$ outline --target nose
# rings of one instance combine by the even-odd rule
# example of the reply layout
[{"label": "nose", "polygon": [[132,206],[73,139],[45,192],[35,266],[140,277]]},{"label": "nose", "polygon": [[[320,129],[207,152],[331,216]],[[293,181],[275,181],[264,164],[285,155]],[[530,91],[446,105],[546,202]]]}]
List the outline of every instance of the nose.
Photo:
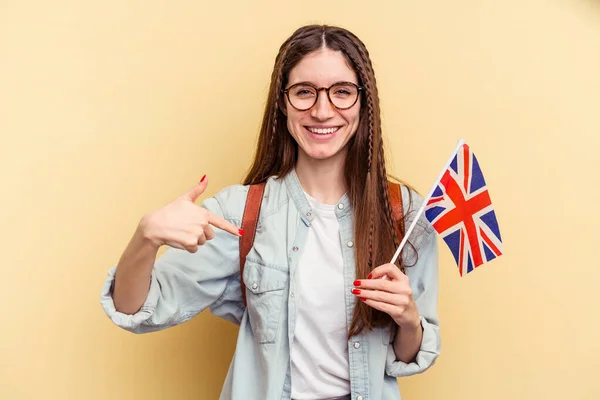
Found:
[{"label": "nose", "polygon": [[330,102],[325,89],[320,89],[316,104],[312,107],[311,112],[311,116],[316,119],[321,121],[329,119],[333,117],[335,112],[333,106]]}]

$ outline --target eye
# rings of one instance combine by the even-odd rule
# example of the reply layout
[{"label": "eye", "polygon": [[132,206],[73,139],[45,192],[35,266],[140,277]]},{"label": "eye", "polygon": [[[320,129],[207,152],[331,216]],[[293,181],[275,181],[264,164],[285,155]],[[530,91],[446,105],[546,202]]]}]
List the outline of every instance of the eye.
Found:
[{"label": "eye", "polygon": [[300,96],[305,96],[314,94],[314,92],[309,89],[299,89],[295,91],[295,95]]},{"label": "eye", "polygon": [[300,85],[296,86],[291,87],[289,92],[292,97],[299,98],[311,98],[315,96],[316,96],[316,90],[312,87],[308,85]]},{"label": "eye", "polygon": [[356,94],[356,90],[357,89],[352,86],[348,85],[340,85],[332,88],[332,92],[333,96],[340,98],[345,98],[354,96]]},{"label": "eye", "polygon": [[339,89],[334,93],[344,95],[349,95],[351,94],[349,90],[342,88],[343,89]]}]

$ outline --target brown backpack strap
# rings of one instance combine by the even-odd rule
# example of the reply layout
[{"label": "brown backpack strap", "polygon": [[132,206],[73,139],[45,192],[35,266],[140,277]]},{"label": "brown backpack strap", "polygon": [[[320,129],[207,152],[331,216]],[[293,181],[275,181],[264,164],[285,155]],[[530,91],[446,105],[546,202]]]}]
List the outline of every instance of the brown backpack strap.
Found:
[{"label": "brown backpack strap", "polygon": [[265,187],[265,183],[250,185],[245,205],[241,228],[244,232],[244,234],[240,239],[240,277],[243,301],[246,307],[246,288],[243,279],[243,274],[246,257],[253,245],[261,205]]},{"label": "brown backpack strap", "polygon": [[392,210],[392,214],[394,222],[394,225],[399,243],[403,238],[405,230],[404,221],[401,187],[399,184],[389,181],[388,182],[388,188],[390,203]]}]

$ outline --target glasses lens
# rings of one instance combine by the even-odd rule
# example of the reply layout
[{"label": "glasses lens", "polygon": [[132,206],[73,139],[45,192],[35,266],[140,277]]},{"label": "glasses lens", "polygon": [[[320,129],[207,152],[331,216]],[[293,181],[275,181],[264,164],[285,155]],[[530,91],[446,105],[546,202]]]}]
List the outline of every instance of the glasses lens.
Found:
[{"label": "glasses lens", "polygon": [[358,87],[350,83],[339,83],[334,85],[330,88],[329,95],[332,103],[337,107],[342,109],[351,107],[357,100],[358,94]]},{"label": "glasses lens", "polygon": [[302,110],[308,109],[312,107],[316,101],[317,96],[317,92],[315,88],[309,85],[299,84],[301,85],[295,85],[291,87],[288,92],[289,94],[289,100],[293,107]]}]

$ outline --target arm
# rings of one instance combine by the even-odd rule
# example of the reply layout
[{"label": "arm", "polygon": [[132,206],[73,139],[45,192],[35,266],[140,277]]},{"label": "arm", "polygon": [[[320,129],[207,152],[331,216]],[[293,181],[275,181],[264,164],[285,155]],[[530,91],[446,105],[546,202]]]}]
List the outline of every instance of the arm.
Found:
[{"label": "arm", "polygon": [[[424,230],[414,243],[419,255],[416,265],[407,268],[405,276],[394,264],[385,264],[374,269],[368,279],[356,281],[353,293],[370,306],[387,313],[392,317],[397,327],[397,332],[392,346],[389,347],[386,363],[386,371],[388,375],[397,377],[411,375],[422,372],[432,366],[440,351],[440,341],[437,311],[438,266],[437,259],[437,235],[431,230]],[[388,279],[379,279],[385,275]]]},{"label": "arm", "polygon": [[412,324],[408,324],[404,326],[398,326],[395,338],[393,342],[393,348],[396,356],[396,360],[401,361],[407,364],[414,361],[417,354],[421,346],[423,334],[423,330],[418,313],[417,318]]},{"label": "arm", "polygon": [[[439,328],[439,320],[437,310],[438,284],[438,258],[437,235],[433,232],[425,231],[419,240],[414,244],[418,251],[418,260],[415,265],[406,269],[419,322],[417,332],[421,330],[420,339],[414,338],[412,329],[406,329],[402,327],[398,327],[397,335],[392,346],[388,350],[386,369],[387,374],[395,377],[412,375],[421,373],[430,368],[435,362],[440,353],[441,347],[441,340]],[[406,344],[407,348],[403,348]]]},{"label": "arm", "polygon": [[[236,300],[240,293],[231,287],[236,285],[239,278],[238,254],[239,250],[239,229],[224,218],[220,204],[215,198],[207,199],[201,208],[192,203],[198,195],[193,193],[191,197],[178,199],[161,209],[147,215],[142,220],[116,267],[110,269],[101,294],[101,303],[106,313],[117,325],[134,332],[147,332],[178,324],[190,318],[207,307],[212,306],[213,312],[235,322],[240,315]],[[156,260],[157,249],[163,244],[170,246],[164,255]],[[195,185],[192,190],[204,191],[205,185]],[[213,231],[211,225],[222,228]]]},{"label": "arm", "polygon": [[147,223],[143,219],[140,223],[118,263],[115,275],[113,295],[115,309],[120,312],[126,314],[133,314],[139,311],[147,297],[150,289],[152,270],[158,251],[158,247],[152,243],[144,232]]}]

